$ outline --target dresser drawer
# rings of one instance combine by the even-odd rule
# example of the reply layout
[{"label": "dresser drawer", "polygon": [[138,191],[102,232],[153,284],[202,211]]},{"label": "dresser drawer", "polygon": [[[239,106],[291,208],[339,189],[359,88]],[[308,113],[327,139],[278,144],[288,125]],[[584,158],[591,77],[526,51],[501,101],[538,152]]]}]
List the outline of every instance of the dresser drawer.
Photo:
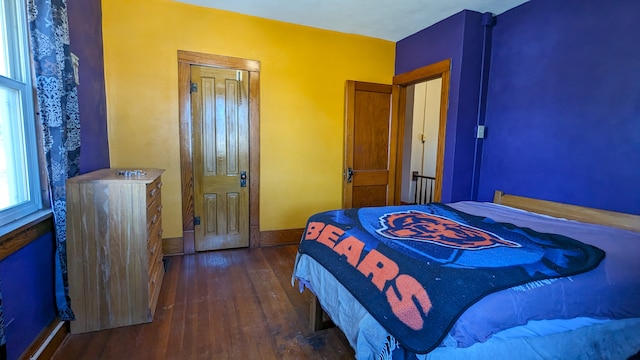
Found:
[{"label": "dresser drawer", "polygon": [[147,245],[149,251],[151,251],[153,247],[158,246],[161,248],[162,244],[162,237],[163,231],[161,221],[158,221],[154,226],[150,228],[148,232]]},{"label": "dresser drawer", "polygon": [[[155,258],[157,254],[162,254],[162,248],[161,233],[162,231],[160,227],[155,227],[153,235],[155,236],[150,236],[148,240],[148,244],[147,248],[149,253],[149,261],[151,262],[153,258]],[[150,262],[150,268],[152,265]]]},{"label": "dresser drawer", "polygon": [[162,213],[162,209],[161,196],[159,192],[154,199],[153,203],[148,204],[147,211],[147,227],[148,231],[157,226],[161,221]]},{"label": "dresser drawer", "polygon": [[162,264],[162,260],[163,258],[161,248],[161,243],[155,243],[149,251],[149,273],[150,279],[152,279],[154,275],[155,272],[157,272],[157,267]]},{"label": "dresser drawer", "polygon": [[164,277],[164,265],[162,259],[161,252],[158,251],[155,258],[151,262],[151,266],[149,276],[149,283],[148,290],[150,295],[149,302],[150,308],[154,311],[163,277]]},{"label": "dresser drawer", "polygon": [[159,177],[156,179],[151,183],[147,185],[146,190],[147,206],[148,206],[153,203],[156,198],[160,195],[160,190],[162,186],[161,178]]}]

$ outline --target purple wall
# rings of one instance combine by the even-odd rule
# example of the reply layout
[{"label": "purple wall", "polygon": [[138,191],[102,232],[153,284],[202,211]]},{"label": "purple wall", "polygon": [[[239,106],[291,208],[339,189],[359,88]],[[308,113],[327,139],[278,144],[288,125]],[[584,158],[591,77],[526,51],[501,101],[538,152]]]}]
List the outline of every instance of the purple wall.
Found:
[{"label": "purple wall", "polygon": [[497,17],[497,23],[493,30],[493,47],[489,84],[486,121],[488,136],[484,144],[478,200],[490,200],[495,189],[522,195],[611,210],[640,214],[640,33],[637,29],[640,22],[640,2],[635,0],[532,0]]},{"label": "purple wall", "polygon": [[79,57],[79,81],[78,92],[81,127],[81,139],[80,172],[84,173],[107,167],[110,165],[107,133],[106,97],[105,92],[101,4],[101,0],[67,0],[71,44],[70,47],[72,52]]},{"label": "purple wall", "polygon": [[0,277],[2,281],[2,289],[7,352],[7,359],[17,359],[45,327],[49,325],[56,315],[54,284],[54,250],[52,234],[49,232],[0,262]]},{"label": "purple wall", "polygon": [[445,156],[442,198],[444,202],[470,199],[472,192],[471,186],[474,176],[475,157],[474,152],[475,146],[474,129],[477,119],[479,89],[482,60],[482,37],[483,33],[482,14],[471,11],[463,11],[396,43],[396,61],[395,74],[400,74],[447,59],[451,59],[451,74],[445,145]]}]

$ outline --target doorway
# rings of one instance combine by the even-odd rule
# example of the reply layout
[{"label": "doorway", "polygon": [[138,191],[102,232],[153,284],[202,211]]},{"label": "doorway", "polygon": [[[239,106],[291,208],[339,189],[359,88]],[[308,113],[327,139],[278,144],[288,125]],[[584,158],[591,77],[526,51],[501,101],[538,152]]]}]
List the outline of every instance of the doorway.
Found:
[{"label": "doorway", "polygon": [[443,177],[445,134],[448,104],[450,71],[451,61],[448,59],[393,77],[393,85],[347,81],[346,85],[345,114],[345,140],[343,186],[343,208],[390,205],[402,203],[403,183],[412,179],[410,163],[403,164],[405,153],[410,158],[412,153],[411,141],[404,138],[406,128],[413,125],[413,94],[407,94],[415,91],[415,85],[421,83],[431,84],[432,91],[439,92],[439,97],[431,101],[433,110],[432,121],[437,123],[430,132],[432,138],[431,143],[429,166],[435,169],[430,201],[441,202]]},{"label": "doorway", "polygon": [[403,172],[402,177],[401,203],[410,203],[423,204],[433,201],[435,185],[440,111],[442,78],[436,78],[412,85],[407,87],[406,116],[405,133],[399,135],[404,137],[404,153],[402,163]]},{"label": "doorway", "polygon": [[[209,249],[208,246],[200,246],[196,244],[196,230],[204,231],[196,227],[203,226],[202,214],[196,214],[196,196],[200,197],[204,194],[195,188],[202,179],[196,179],[195,164],[197,157],[194,140],[194,122],[192,118],[192,110],[195,105],[192,101],[192,69],[202,67],[226,70],[231,74],[241,77],[245,74],[248,87],[246,91],[246,109],[248,120],[248,169],[244,170],[238,168],[238,183],[244,179],[247,194],[248,231],[245,237],[248,237],[244,246],[259,247],[259,122],[259,79],[260,65],[259,61],[185,51],[178,50],[178,77],[180,149],[183,236],[182,253],[188,254]],[[240,180],[240,171],[245,171],[244,178]],[[210,206],[215,202],[204,202]]]},{"label": "doorway", "polygon": [[405,151],[411,151],[406,149],[404,136],[407,126],[412,126],[412,109],[407,109],[408,99],[408,94],[411,90],[411,86],[420,83],[436,80],[440,81],[439,89],[440,93],[439,106],[435,105],[438,109],[438,122],[435,164],[435,179],[434,183],[432,201],[437,202],[441,201],[442,192],[444,161],[444,153],[449,91],[451,60],[448,59],[395,76],[393,80],[393,87],[392,110],[392,116],[397,122],[399,129],[398,150],[396,154],[397,170],[395,174],[396,178],[396,203],[400,203],[402,198],[403,180],[411,180],[411,171],[403,162]]}]

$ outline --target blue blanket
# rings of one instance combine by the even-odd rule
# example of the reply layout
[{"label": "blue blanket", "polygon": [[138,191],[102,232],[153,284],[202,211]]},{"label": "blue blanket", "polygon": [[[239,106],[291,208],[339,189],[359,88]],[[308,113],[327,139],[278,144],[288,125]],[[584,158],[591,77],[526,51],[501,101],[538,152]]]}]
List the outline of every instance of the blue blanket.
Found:
[{"label": "blue blanket", "polygon": [[577,274],[595,268],[604,257],[602,250],[561,235],[545,234],[461,212],[442,204],[382,207],[330,211],[310,216],[298,252],[311,256],[329,271],[402,346],[415,353],[427,353],[439,345],[458,317],[471,305],[489,293],[533,281]]}]

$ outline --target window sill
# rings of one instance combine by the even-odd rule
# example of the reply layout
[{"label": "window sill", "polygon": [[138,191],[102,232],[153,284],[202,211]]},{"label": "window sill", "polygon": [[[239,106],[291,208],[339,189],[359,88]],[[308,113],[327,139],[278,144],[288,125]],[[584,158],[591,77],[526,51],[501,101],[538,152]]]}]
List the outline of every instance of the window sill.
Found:
[{"label": "window sill", "polygon": [[0,260],[4,259],[46,233],[53,231],[53,224],[52,220],[53,216],[51,209],[43,209],[32,214],[4,226],[0,227]]}]

